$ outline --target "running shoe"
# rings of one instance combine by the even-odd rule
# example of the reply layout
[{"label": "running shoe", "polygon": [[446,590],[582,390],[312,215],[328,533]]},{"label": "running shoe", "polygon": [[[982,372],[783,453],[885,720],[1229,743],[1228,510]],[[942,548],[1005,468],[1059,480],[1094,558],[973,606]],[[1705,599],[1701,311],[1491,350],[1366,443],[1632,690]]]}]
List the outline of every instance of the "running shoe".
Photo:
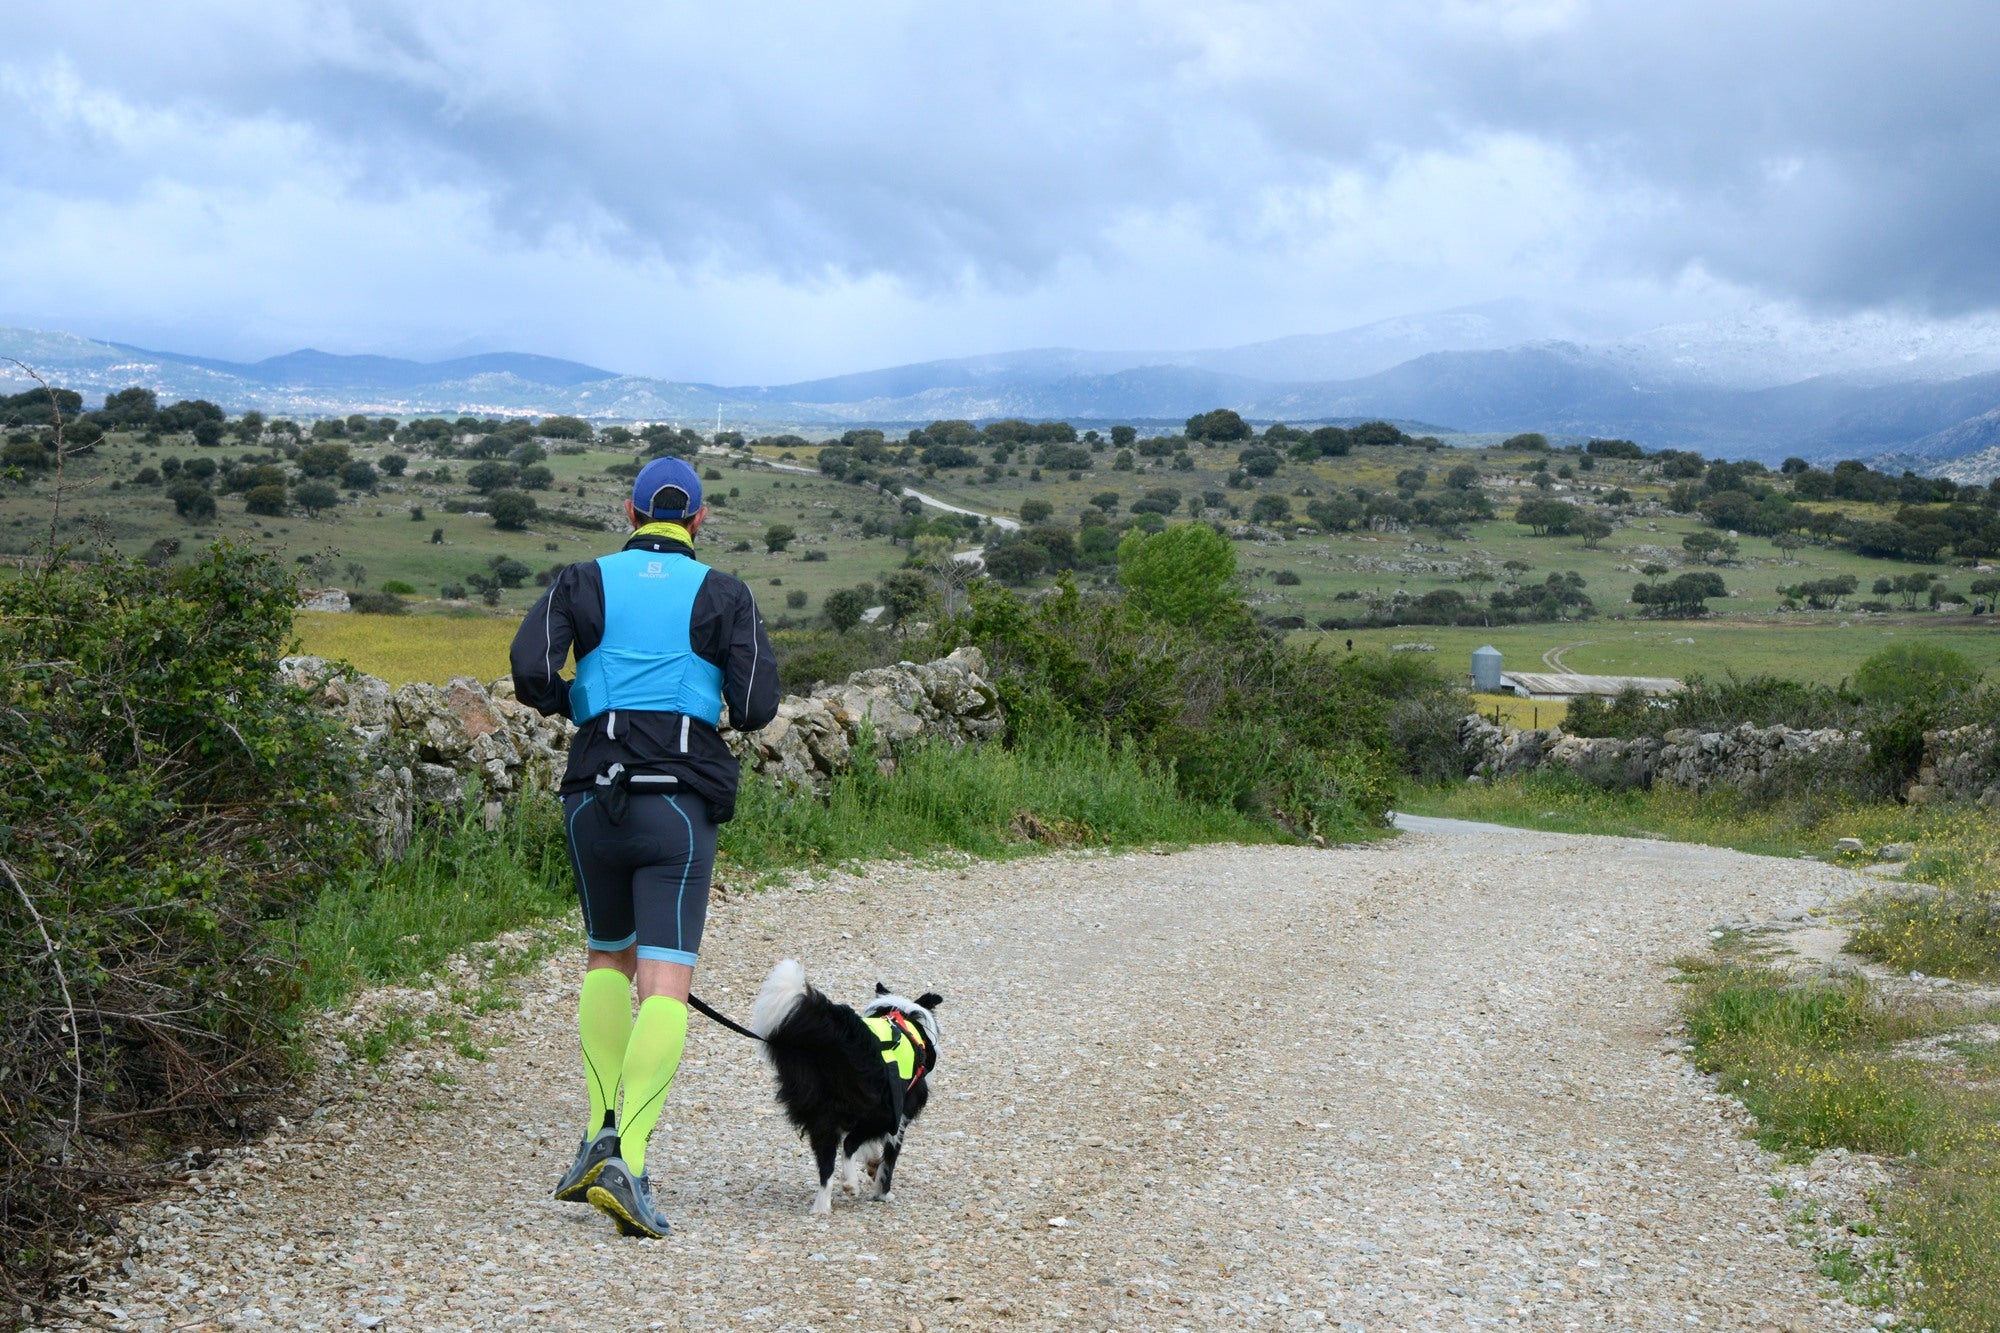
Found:
[{"label": "running shoe", "polygon": [[671,1232],[670,1224],[654,1210],[650,1182],[644,1174],[634,1176],[622,1158],[614,1158],[604,1164],[587,1193],[588,1202],[614,1219],[621,1235],[652,1239],[664,1238]]},{"label": "running shoe", "polygon": [[605,1164],[618,1158],[621,1150],[618,1132],[613,1128],[605,1127],[594,1136],[581,1141],[575,1160],[560,1181],[553,1194],[555,1200],[569,1202],[586,1202],[589,1187],[598,1177]]}]

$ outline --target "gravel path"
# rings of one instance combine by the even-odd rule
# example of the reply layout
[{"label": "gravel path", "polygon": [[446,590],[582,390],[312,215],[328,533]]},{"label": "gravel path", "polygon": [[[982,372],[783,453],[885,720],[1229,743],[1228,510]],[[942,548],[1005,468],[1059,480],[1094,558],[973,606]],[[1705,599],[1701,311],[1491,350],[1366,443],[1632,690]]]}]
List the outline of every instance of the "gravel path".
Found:
[{"label": "gravel path", "polygon": [[[1782,1168],[1742,1138],[1740,1113],[1690,1072],[1674,1035],[1669,958],[1703,944],[1708,926],[1819,904],[1852,880],[1826,866],[1638,840],[1429,832],[1359,849],[1211,848],[1167,856],[1084,854],[955,868],[886,867],[718,904],[700,981],[710,1001],[740,1014],[772,960],[793,953],[836,998],[860,998],[876,978],[943,991],[944,1063],[887,1205],[837,1199],[832,1219],[810,1219],[811,1161],[778,1118],[752,1046],[699,1020],[652,1157],[677,1236],[659,1244],[621,1241],[593,1210],[544,1200],[576,1141],[582,1096],[573,1049],[574,963],[567,953],[526,977],[523,1008],[482,1021],[493,1054],[481,1064],[435,1046],[389,1061],[311,1120],[205,1172],[200,1187],[129,1217],[123,1233],[142,1247],[94,1295],[128,1327],[490,1329],[1381,1328],[1857,1329],[1868,1322],[1815,1274],[1770,1186],[1853,1195],[1839,1169]],[[443,1091],[426,1076],[447,1069],[461,1081]]]}]

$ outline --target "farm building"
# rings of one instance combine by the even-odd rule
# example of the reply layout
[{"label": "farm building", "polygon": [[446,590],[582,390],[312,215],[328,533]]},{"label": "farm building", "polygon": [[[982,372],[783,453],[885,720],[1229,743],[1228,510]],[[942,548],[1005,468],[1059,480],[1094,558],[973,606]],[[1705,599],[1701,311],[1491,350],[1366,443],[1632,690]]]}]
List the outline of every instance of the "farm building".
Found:
[{"label": "farm building", "polygon": [[1658,696],[1677,692],[1683,688],[1682,681],[1670,678],[1590,675],[1542,672],[1502,672],[1500,692],[1538,700],[1568,701],[1587,696],[1611,698],[1633,688],[1643,695]]},{"label": "farm building", "polygon": [[1632,688],[1643,695],[1656,696],[1677,692],[1684,687],[1679,680],[1668,678],[1586,675],[1563,672],[1510,672],[1503,669],[1501,653],[1488,644],[1472,653],[1470,679],[1474,690],[1492,694],[1510,694],[1529,699],[1565,702],[1587,696],[1613,698]]}]

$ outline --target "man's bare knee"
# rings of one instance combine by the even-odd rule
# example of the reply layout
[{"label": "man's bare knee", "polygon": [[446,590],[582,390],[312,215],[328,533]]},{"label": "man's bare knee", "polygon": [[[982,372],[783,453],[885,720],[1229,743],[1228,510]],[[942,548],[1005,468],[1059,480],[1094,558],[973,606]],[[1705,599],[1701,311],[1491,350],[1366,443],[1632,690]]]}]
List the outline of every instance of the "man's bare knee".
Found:
[{"label": "man's bare knee", "polygon": [[667,996],[684,1004],[688,1001],[694,968],[678,962],[642,958],[637,961],[636,988],[640,1002],[655,996]]},{"label": "man's bare knee", "polygon": [[636,945],[617,951],[609,951],[587,948],[586,970],[614,969],[620,972],[629,980],[634,979],[638,965]]}]

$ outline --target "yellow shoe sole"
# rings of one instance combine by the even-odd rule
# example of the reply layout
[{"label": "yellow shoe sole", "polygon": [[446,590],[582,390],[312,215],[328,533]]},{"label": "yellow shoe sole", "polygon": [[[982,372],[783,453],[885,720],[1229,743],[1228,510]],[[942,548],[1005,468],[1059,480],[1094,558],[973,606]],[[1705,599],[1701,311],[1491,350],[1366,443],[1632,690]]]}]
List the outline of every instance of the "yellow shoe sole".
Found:
[{"label": "yellow shoe sole", "polygon": [[655,1239],[665,1238],[665,1233],[656,1231],[637,1220],[608,1189],[593,1185],[588,1191],[587,1200],[590,1204],[613,1219],[621,1235],[640,1238]]},{"label": "yellow shoe sole", "polygon": [[571,1202],[587,1201],[588,1191],[601,1173],[606,1163],[601,1161],[590,1168],[578,1182],[567,1189],[556,1193],[552,1196],[556,1201]]}]

